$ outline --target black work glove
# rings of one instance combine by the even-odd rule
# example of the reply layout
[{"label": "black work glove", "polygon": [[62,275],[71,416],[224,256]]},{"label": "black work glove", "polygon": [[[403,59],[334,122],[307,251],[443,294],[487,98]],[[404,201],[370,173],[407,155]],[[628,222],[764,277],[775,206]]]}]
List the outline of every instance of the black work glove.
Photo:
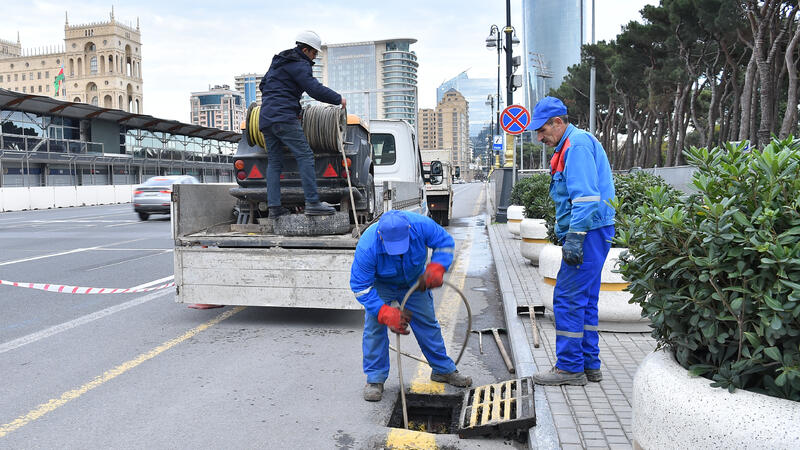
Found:
[{"label": "black work glove", "polygon": [[586,236],[586,232],[569,232],[566,236],[562,249],[562,257],[565,263],[571,266],[577,266],[583,263],[583,244]]}]

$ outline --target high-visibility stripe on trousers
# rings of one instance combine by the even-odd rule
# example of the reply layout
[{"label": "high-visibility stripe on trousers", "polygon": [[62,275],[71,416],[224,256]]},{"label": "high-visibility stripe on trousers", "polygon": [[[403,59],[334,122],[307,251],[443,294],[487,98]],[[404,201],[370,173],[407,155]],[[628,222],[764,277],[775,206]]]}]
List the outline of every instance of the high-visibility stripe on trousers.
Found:
[{"label": "high-visibility stripe on trousers", "polygon": [[569,372],[582,372],[587,369],[599,369],[601,364],[599,356],[598,315],[598,305],[602,268],[611,246],[611,240],[614,235],[614,226],[611,225],[588,231],[583,245],[584,259],[580,266],[570,266],[562,261],[555,285],[553,301],[556,331],[556,350],[557,360],[556,367]]}]

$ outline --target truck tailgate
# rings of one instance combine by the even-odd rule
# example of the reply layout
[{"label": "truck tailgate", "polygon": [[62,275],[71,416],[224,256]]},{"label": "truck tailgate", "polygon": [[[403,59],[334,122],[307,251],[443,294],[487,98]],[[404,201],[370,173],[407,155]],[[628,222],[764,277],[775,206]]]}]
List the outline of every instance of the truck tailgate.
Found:
[{"label": "truck tailgate", "polygon": [[175,247],[175,280],[177,288],[176,301],[182,303],[228,304],[250,306],[299,307],[332,309],[362,309],[349,287],[350,269],[355,250],[342,249],[260,248],[229,248]]}]

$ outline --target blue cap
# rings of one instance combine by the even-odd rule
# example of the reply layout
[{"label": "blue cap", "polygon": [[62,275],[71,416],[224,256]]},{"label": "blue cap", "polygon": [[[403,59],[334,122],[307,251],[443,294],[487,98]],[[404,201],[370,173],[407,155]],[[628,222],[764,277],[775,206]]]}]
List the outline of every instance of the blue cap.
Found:
[{"label": "blue cap", "polygon": [[550,96],[545,97],[536,104],[533,111],[532,120],[528,129],[537,130],[543,126],[552,117],[567,115],[567,108],[560,99]]},{"label": "blue cap", "polygon": [[378,234],[388,254],[393,255],[403,254],[408,250],[409,244],[410,227],[408,219],[405,214],[397,210],[390,210],[381,215],[378,225]]}]

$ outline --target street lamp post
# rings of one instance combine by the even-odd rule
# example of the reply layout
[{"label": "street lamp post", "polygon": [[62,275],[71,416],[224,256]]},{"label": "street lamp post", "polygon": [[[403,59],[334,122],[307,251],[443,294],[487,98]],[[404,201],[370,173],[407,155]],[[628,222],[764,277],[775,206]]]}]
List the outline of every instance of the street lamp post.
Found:
[{"label": "street lamp post", "polygon": [[[490,26],[490,34],[485,40],[487,49],[497,48],[497,92],[495,97],[497,101],[496,105],[497,109],[494,112],[494,99],[492,99],[493,111],[495,117],[493,117],[496,128],[493,128],[492,132],[494,136],[500,135],[500,113],[499,109],[500,101],[500,71],[501,67],[500,62],[501,52],[503,47],[499,27],[494,24]],[[498,163],[495,161],[495,167],[499,167]],[[490,93],[489,97],[492,97]]]}]

